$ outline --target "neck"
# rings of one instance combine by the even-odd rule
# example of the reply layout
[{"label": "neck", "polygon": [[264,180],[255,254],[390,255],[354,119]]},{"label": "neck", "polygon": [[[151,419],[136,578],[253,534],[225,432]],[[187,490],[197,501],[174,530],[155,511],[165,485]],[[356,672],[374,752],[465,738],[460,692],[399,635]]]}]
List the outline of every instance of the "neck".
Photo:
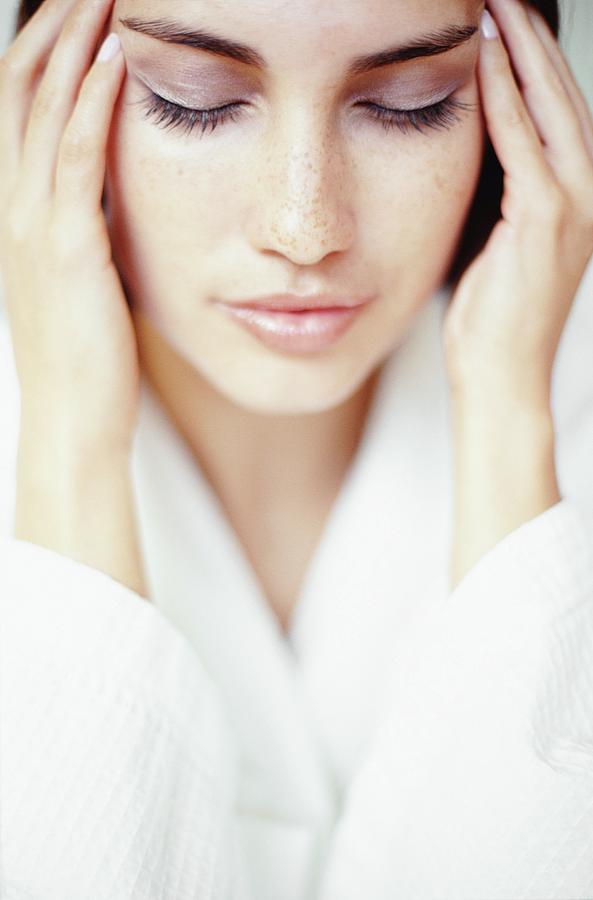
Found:
[{"label": "neck", "polygon": [[294,416],[269,416],[239,407],[214,387],[166,343],[146,320],[138,320],[136,330],[143,373],[231,518],[256,509],[264,513],[283,510],[286,515],[313,516],[330,507],[358,447],[380,370],[376,369],[355,394],[338,406],[324,412]]}]

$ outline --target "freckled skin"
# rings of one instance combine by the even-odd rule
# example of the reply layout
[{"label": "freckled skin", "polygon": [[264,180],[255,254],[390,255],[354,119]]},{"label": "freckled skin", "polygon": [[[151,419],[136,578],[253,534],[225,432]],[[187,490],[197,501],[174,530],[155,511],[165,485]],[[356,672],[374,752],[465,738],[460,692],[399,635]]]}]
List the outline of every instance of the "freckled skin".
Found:
[{"label": "freckled skin", "polygon": [[[397,344],[417,312],[442,282],[455,251],[478,179],[484,143],[483,129],[478,110],[462,113],[453,128],[403,134],[396,128],[388,132],[362,109],[352,109],[352,89],[340,75],[353,56],[378,50],[451,22],[476,23],[483,4],[474,0],[301,0],[296,5],[274,0],[175,1],[175,15],[256,47],[270,61],[271,71],[265,78],[234,64],[253,90],[246,114],[201,135],[199,127],[187,138],[180,130],[165,130],[143,116],[138,100],[147,94],[128,76],[117,106],[109,149],[106,185],[114,252],[138,325],[139,340],[152,329],[185,361],[197,387],[202,379],[243,408],[278,414],[329,410],[353,394]],[[380,295],[360,320],[329,351],[310,357],[272,352],[208,302],[210,297],[236,299],[284,290],[302,292],[318,285],[337,292]],[[172,10],[167,0],[116,0],[111,21],[128,51],[132,44],[117,19],[124,14],[155,18]],[[475,69],[478,37],[465,52],[473,59],[469,78],[455,95],[465,103],[479,103]]]}]

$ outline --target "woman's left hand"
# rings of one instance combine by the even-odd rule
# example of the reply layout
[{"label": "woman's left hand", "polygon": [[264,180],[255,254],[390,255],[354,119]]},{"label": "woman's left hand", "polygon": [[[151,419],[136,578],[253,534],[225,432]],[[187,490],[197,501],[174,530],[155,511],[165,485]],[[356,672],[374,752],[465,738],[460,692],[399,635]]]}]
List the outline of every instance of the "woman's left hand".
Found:
[{"label": "woman's left hand", "polygon": [[454,512],[450,586],[453,590],[466,573],[504,537],[562,500],[555,463],[555,430],[551,406],[551,377],[558,344],[580,282],[593,250],[593,119],[554,38],[544,21],[518,0],[489,0],[488,4],[501,30],[493,38],[482,37],[479,66],[480,91],[487,129],[505,174],[501,216],[484,248],[459,280],[443,322],[443,341],[450,388],[454,455]]},{"label": "woman's left hand", "polygon": [[504,172],[504,190],[500,218],[483,250],[465,271],[455,290],[443,324],[443,338],[450,384],[456,394],[485,398],[492,394],[509,398],[527,408],[544,409],[549,400],[552,369],[559,341],[578,287],[593,251],[593,118],[556,41],[543,18],[518,0],[488,0],[485,18],[491,37],[483,31],[478,72],[483,112],[489,135]]}]

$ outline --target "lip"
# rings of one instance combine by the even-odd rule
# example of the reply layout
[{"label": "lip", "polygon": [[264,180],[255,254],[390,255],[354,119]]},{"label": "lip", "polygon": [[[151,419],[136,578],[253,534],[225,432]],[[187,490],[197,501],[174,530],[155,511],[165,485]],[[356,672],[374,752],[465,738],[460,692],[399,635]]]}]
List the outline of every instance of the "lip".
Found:
[{"label": "lip", "polygon": [[228,305],[242,308],[272,310],[280,310],[290,312],[299,312],[304,310],[327,309],[351,309],[365,304],[371,298],[367,297],[359,298],[326,293],[322,294],[299,295],[287,293],[256,297],[240,301],[229,301]]},{"label": "lip", "polygon": [[[303,311],[298,311],[243,304],[228,304],[220,300],[216,303],[265,345],[273,349],[297,353],[312,353],[325,350],[343,336],[367,307],[370,301],[359,301],[348,306],[306,306]],[[300,298],[301,309],[303,302],[307,302],[307,298]],[[290,302],[294,303],[294,294]],[[314,298],[308,298],[311,304]]]}]

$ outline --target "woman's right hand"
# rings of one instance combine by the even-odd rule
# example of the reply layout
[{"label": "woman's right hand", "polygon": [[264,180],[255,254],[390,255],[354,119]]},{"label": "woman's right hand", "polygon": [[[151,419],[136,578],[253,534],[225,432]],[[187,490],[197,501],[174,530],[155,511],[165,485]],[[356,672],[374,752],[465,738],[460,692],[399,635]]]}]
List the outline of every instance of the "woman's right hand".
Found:
[{"label": "woman's right hand", "polygon": [[119,275],[112,260],[110,240],[102,206],[107,144],[114,106],[123,81],[125,62],[121,50],[107,62],[92,59],[100,37],[107,30],[113,0],[46,0],[0,59],[0,171],[0,268],[3,276],[5,300],[21,394],[21,430],[27,426],[64,451],[129,451],[136,420],[139,391],[139,370],[135,331]]}]

